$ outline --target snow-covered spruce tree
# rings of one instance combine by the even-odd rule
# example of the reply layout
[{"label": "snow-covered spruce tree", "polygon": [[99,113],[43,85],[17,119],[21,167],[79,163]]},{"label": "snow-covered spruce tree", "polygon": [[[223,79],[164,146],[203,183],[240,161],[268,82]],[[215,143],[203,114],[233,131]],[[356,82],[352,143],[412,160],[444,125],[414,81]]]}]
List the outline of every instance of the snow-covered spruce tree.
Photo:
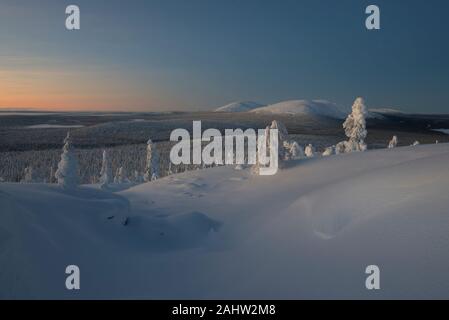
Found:
[{"label": "snow-covered spruce tree", "polygon": [[393,136],[389,143],[388,148],[391,149],[396,147],[398,143],[398,141],[397,136]]},{"label": "snow-covered spruce tree", "polygon": [[[262,165],[259,160],[259,150],[262,150],[263,146],[263,142],[265,142],[265,152],[268,157],[271,157],[271,149],[270,145],[271,137],[271,130],[277,129],[278,133],[278,165],[281,169],[283,165],[282,162],[283,160],[287,160],[288,156],[288,151],[285,146],[284,142],[288,139],[288,133],[287,129],[283,123],[274,119],[271,124],[272,125],[267,126],[264,134],[266,138],[259,137],[257,143],[257,149],[256,164],[253,165],[251,171],[255,174],[259,174],[260,168],[262,166],[268,166],[266,165]],[[239,166],[238,170],[241,168]]]},{"label": "snow-covered spruce tree", "polygon": [[267,165],[262,164],[260,160],[260,153],[265,153],[266,156],[268,149],[269,151],[269,147],[270,139],[269,141],[270,131],[270,126],[266,126],[264,133],[264,136],[258,136],[256,150],[256,162],[251,168],[251,172],[256,175],[260,174],[260,169],[261,167],[265,167]]},{"label": "snow-covered spruce tree", "polygon": [[169,165],[167,171],[167,175],[172,175],[173,173],[172,168],[172,164],[170,160]]},{"label": "snow-covered spruce tree", "polygon": [[306,157],[313,157],[315,156],[315,152],[313,147],[312,144],[308,144],[310,145],[307,145],[305,149],[305,153]]},{"label": "snow-covered spruce tree", "polygon": [[284,141],[284,147],[287,151],[286,156],[286,160],[293,160],[300,159],[305,157],[304,149],[295,141]]},{"label": "snow-covered spruce tree", "polygon": [[65,189],[69,189],[77,187],[79,182],[78,173],[78,163],[76,158],[74,154],[71,142],[70,133],[68,132],[66,137],[64,140],[63,152],[61,155],[61,159],[58,165],[58,168],[55,174],[58,184]]},{"label": "snow-covered spruce tree", "polygon": [[334,154],[335,152],[335,146],[329,146],[331,147],[327,147],[322,154],[322,156],[329,156]]},{"label": "snow-covered spruce tree", "polygon": [[151,181],[159,178],[159,155],[156,146],[152,141],[150,138],[147,143],[147,150],[146,165],[144,177],[145,182]]},{"label": "snow-covered spruce tree", "polygon": [[30,164],[30,166],[27,166],[24,171],[24,176],[21,182],[26,183],[32,183],[36,181],[36,179],[33,168]]},{"label": "snow-covered spruce tree", "polygon": [[136,171],[135,169],[133,177],[133,182],[136,183],[142,183],[144,182],[144,178],[142,176],[137,169]]},{"label": "snow-covered spruce tree", "polygon": [[55,175],[54,168],[53,164],[50,168],[50,174],[48,182],[49,183],[51,184],[54,183]]},{"label": "snow-covered spruce tree", "polygon": [[273,120],[271,124],[270,129],[278,129],[278,136],[281,141],[284,141],[288,139],[288,131],[286,127],[282,122],[277,120]]},{"label": "snow-covered spruce tree", "polygon": [[[279,165],[284,160],[288,158],[287,154],[288,150],[285,148],[284,143],[288,138],[288,132],[286,127],[281,121],[273,120],[271,124],[270,129],[277,129],[278,131],[278,145]],[[267,141],[267,146],[269,146],[270,142],[270,140]],[[270,138],[268,134],[267,139]]]},{"label": "snow-covered spruce tree", "polygon": [[119,172],[120,168],[117,168],[115,172],[114,178],[113,180],[114,184],[118,184],[119,183],[118,180]]},{"label": "snow-covered spruce tree", "polygon": [[335,154],[341,154],[346,152],[346,146],[347,142],[346,141],[342,141],[338,143],[337,144],[335,147]]},{"label": "snow-covered spruce tree", "polygon": [[366,124],[366,109],[365,104],[363,98],[359,97],[354,102],[352,108],[352,112],[348,116],[343,124],[343,128],[345,129],[345,134],[349,139],[346,145],[346,152],[361,151],[365,151],[367,147],[364,141],[367,135]]},{"label": "snow-covered spruce tree", "polygon": [[114,179],[114,183],[121,184],[125,183],[129,183],[129,179],[128,179],[126,171],[124,167],[121,167],[117,169],[116,175]]},{"label": "snow-covered spruce tree", "polygon": [[98,184],[99,182],[99,177],[98,179],[97,175],[92,175],[90,178],[90,184]]},{"label": "snow-covered spruce tree", "polygon": [[102,163],[102,165],[100,173],[100,182],[102,186],[106,186],[111,183],[112,183],[113,179],[112,175],[112,171],[109,158],[109,154],[108,154],[107,150],[103,150]]}]

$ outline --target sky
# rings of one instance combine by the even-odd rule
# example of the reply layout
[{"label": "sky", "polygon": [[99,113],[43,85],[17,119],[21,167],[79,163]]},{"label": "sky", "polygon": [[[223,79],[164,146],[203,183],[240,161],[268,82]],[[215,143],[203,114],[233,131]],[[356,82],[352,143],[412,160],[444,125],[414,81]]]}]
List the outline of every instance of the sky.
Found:
[{"label": "sky", "polygon": [[[449,21],[446,17],[449,10],[449,0],[416,1],[412,0],[190,0],[128,0],[71,0],[0,0],[0,109],[17,109],[119,111],[207,110],[235,101],[250,100],[268,104],[290,99],[326,99],[348,109],[356,96],[363,96],[369,108],[394,108],[409,112],[449,113]],[[71,4],[79,5],[81,13],[81,30],[69,31],[65,28],[65,7]],[[370,31],[365,28],[365,8],[370,4],[378,5],[381,12],[381,30]]]}]

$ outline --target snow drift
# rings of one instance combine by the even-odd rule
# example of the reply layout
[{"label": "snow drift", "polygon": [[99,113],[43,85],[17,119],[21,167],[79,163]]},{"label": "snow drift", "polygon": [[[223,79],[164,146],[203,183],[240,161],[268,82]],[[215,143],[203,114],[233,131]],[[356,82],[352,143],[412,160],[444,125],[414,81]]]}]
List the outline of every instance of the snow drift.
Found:
[{"label": "snow drift", "polygon": [[[0,183],[0,296],[5,298],[210,298],[449,298],[449,200],[447,193],[449,186],[449,143],[378,150],[291,161],[274,176],[252,176],[248,169],[236,170],[231,166],[213,168],[170,176],[117,193],[110,193],[89,187],[82,187],[72,193],[50,185]],[[65,266],[75,264],[81,268],[81,291],[69,291],[64,288]],[[369,291],[365,288],[365,267],[374,264],[380,267],[381,273],[381,290]]]},{"label": "snow drift", "polygon": [[259,113],[280,114],[303,115],[323,116],[333,118],[339,119],[343,119],[345,115],[335,104],[325,100],[293,100],[281,102],[252,110],[251,112]]}]

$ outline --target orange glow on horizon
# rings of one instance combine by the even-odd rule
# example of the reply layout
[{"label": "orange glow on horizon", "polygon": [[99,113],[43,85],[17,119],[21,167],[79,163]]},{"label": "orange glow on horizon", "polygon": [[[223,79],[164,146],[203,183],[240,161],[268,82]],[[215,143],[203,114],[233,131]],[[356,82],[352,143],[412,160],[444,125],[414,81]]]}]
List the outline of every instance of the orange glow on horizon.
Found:
[{"label": "orange glow on horizon", "polygon": [[48,111],[149,111],[158,109],[169,104],[165,101],[151,94],[150,89],[145,87],[145,82],[127,78],[124,74],[114,74],[97,71],[93,72],[84,70],[74,72],[66,71],[62,72],[53,70],[0,70],[0,110],[11,109],[43,110]]}]

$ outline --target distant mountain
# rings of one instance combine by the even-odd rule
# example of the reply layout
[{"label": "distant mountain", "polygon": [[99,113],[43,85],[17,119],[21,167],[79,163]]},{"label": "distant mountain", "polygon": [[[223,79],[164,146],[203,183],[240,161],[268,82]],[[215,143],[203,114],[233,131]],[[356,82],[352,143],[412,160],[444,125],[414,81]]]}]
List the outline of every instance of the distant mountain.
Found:
[{"label": "distant mountain", "polygon": [[307,115],[322,116],[339,119],[343,119],[346,115],[333,103],[325,100],[293,100],[281,102],[252,110],[251,112],[258,113],[284,114],[301,115]]},{"label": "distant mountain", "polygon": [[263,106],[265,105],[256,102],[250,101],[243,101],[239,102],[234,102],[218,108],[214,111],[217,112],[246,112]]}]

